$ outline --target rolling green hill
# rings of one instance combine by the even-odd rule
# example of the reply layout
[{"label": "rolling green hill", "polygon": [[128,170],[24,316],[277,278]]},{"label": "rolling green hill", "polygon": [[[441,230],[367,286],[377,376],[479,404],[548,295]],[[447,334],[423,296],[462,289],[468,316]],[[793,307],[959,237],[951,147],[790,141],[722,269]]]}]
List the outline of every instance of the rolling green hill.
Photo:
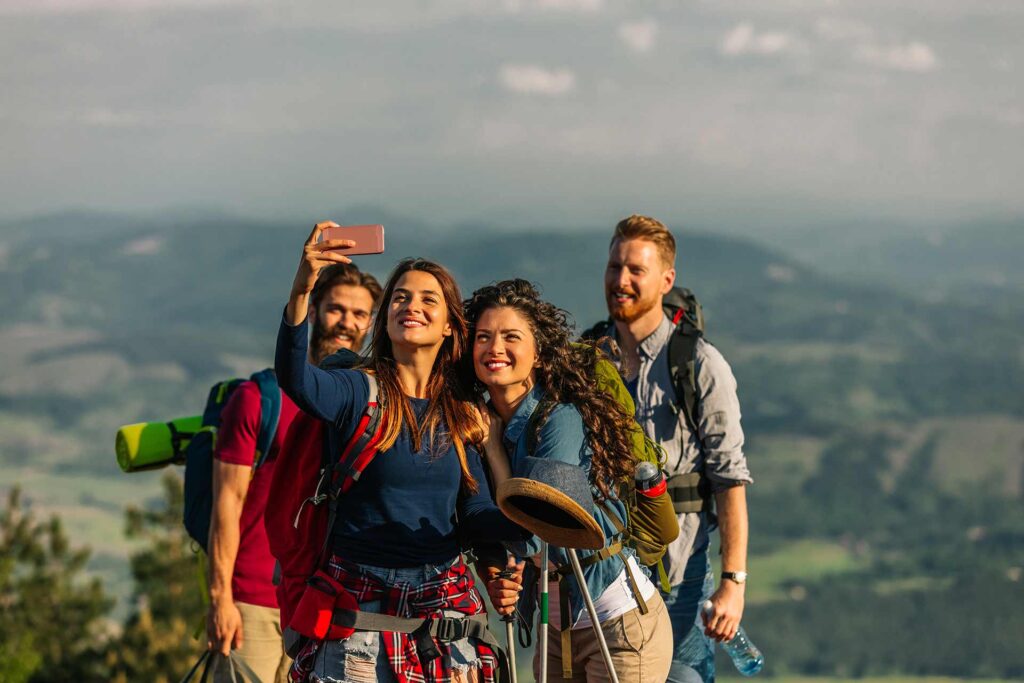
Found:
[{"label": "rolling green hill", "polygon": [[[306,228],[218,219],[177,224],[140,225],[70,236],[57,244],[24,238],[9,243],[7,265],[0,273],[4,350],[18,371],[0,384],[0,405],[4,410],[82,419],[74,391],[90,395],[112,389],[98,377],[140,382],[151,396],[151,385],[180,378],[188,383],[270,358],[273,332]],[[733,360],[745,395],[747,424],[758,430],[817,432],[864,419],[911,418],[949,414],[1020,413],[1022,406],[1012,390],[1024,384],[1021,350],[1024,331],[1013,319],[979,305],[966,319],[945,308],[877,287],[840,283],[750,243],[688,233],[680,239],[679,280],[697,290],[709,315],[709,335]],[[548,297],[588,324],[604,314],[600,280],[607,246],[605,232],[566,234],[541,229],[519,232],[495,232],[469,226],[445,233],[396,218],[388,227],[389,254],[359,261],[382,278],[396,258],[412,254],[436,258],[452,267],[466,290],[496,279],[518,275],[540,283]]]},{"label": "rolling green hill", "polygon": [[[967,311],[874,278],[835,277],[751,242],[686,232],[680,237],[679,280],[696,291],[706,307],[710,339],[724,351],[739,379],[752,473],[751,589],[747,625],[769,653],[770,672],[781,674],[1024,676],[1020,659],[1003,637],[970,641],[976,657],[926,657],[927,633],[904,637],[895,631],[912,629],[916,613],[941,622],[939,649],[949,650],[958,631],[989,631],[954,591],[1000,613],[1001,627],[1013,634],[1024,614],[1021,568],[1024,564],[1024,325],[1004,299],[976,297]],[[210,383],[226,375],[246,374],[271,362],[276,327],[307,227],[222,217],[148,218],[69,214],[0,226],[0,489],[21,482],[36,507],[62,515],[74,539],[96,549],[92,567],[116,587],[124,584],[126,548],[121,511],[127,502],[145,502],[158,494],[157,474],[121,475],[113,461],[112,434],[123,423],[197,413]],[[548,298],[572,312],[582,327],[603,316],[601,279],[607,247],[607,229],[566,233],[542,225],[514,232],[467,224],[444,230],[364,206],[338,215],[387,223],[388,254],[358,259],[361,266],[383,278],[397,257],[413,255],[436,258],[453,269],[467,294],[478,285],[511,276],[539,282]],[[848,649],[821,642],[824,633],[859,645]],[[54,224],[75,226],[57,241]]]}]

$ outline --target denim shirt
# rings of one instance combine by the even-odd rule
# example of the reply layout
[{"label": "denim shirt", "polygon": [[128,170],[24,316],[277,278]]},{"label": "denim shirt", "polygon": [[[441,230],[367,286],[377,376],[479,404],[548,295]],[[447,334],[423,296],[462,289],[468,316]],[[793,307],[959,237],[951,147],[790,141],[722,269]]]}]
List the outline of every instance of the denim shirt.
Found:
[{"label": "denim shirt", "polygon": [[[589,475],[592,452],[586,440],[582,418],[576,407],[570,404],[560,404],[553,409],[540,430],[535,451],[528,454],[527,424],[545,393],[536,385],[522,401],[504,429],[504,440],[514,477],[525,457],[549,458],[582,467]],[[616,579],[623,570],[625,559],[634,552],[624,547],[621,553],[609,559],[583,568],[583,573],[592,599],[596,600]],[[527,541],[506,543],[506,549],[520,558],[532,556],[540,552],[541,540],[535,536]],[[572,614],[571,623],[575,623],[586,608],[575,578],[571,576],[568,581],[570,610]],[[596,505],[591,512],[605,536],[605,545],[618,534],[616,527],[602,508]],[[551,545],[549,549],[549,559],[560,567],[569,565],[569,558],[564,549]],[[621,520],[625,520],[625,506],[615,498],[606,500],[606,504]],[[577,555],[581,561],[596,551],[577,549]],[[596,500],[599,492],[592,485],[592,490]]]}]

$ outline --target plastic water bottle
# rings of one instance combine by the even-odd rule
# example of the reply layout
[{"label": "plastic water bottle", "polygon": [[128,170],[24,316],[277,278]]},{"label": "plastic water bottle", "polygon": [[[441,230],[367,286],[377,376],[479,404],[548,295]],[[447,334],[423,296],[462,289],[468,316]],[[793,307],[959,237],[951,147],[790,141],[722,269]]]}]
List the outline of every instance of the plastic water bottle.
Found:
[{"label": "plastic water bottle", "polygon": [[638,493],[653,498],[659,496],[667,490],[667,483],[662,472],[656,464],[646,461],[639,463],[635,471],[635,483]]},{"label": "plastic water bottle", "polygon": [[[729,656],[738,672],[744,676],[753,676],[760,672],[764,665],[764,656],[749,638],[741,625],[732,639],[721,643],[723,648]],[[703,603],[703,609],[706,613],[711,610],[712,604],[709,599]]]}]

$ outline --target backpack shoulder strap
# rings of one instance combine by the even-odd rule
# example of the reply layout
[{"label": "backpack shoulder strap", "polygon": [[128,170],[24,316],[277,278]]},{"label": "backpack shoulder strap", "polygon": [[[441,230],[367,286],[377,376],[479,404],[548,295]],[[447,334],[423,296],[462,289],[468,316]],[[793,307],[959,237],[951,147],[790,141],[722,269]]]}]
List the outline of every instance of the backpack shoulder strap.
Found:
[{"label": "backpack shoulder strap", "polygon": [[702,332],[688,321],[685,316],[680,316],[680,322],[673,331],[668,344],[668,355],[670,374],[675,394],[676,404],[683,413],[688,426],[694,434],[698,434],[699,414],[699,395],[696,374],[696,353],[698,341],[703,338]]},{"label": "backpack shoulder strap", "polygon": [[379,398],[379,388],[375,376],[366,373],[369,391],[367,405],[356,426],[355,430],[337,460],[333,460],[332,454],[327,452],[327,439],[324,440],[324,465],[322,477],[327,477],[329,507],[328,520],[317,566],[322,567],[327,560],[330,538],[337,518],[338,498],[353,486],[377,453],[377,446],[382,435],[381,422],[381,406]]},{"label": "backpack shoulder strap", "polygon": [[539,443],[539,434],[550,412],[549,408],[552,402],[549,399],[545,398],[539,401],[533,412],[528,419],[525,429],[526,431],[526,439],[527,455],[533,456]]},{"label": "backpack shoulder strap", "polygon": [[257,439],[254,469],[262,465],[271,449],[279,423],[282,403],[281,394],[273,368],[268,368],[252,375],[250,379],[258,386],[260,393],[261,418],[259,434]]},{"label": "backpack shoulder strap", "polygon": [[603,320],[586,329],[580,336],[581,340],[595,341],[609,334],[612,328],[612,324],[611,320]]},{"label": "backpack shoulder strap", "polygon": [[333,465],[332,486],[331,485],[332,497],[347,492],[356,482],[377,453],[377,447],[382,436],[381,421],[382,406],[379,397],[379,388],[375,377],[370,374],[365,374],[368,382],[369,394],[366,408],[361,416],[353,433],[338,459]]}]

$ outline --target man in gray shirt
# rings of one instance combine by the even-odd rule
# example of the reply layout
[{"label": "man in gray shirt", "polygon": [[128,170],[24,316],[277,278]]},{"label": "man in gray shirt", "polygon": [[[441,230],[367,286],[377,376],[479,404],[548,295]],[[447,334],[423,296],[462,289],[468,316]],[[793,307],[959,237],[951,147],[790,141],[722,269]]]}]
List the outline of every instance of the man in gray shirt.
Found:
[{"label": "man in gray shirt", "polygon": [[[606,301],[614,324],[608,333],[619,346],[619,369],[637,404],[636,419],[647,435],[665,449],[669,485],[698,476],[708,501],[678,515],[680,535],[667,551],[665,561],[671,592],[665,598],[673,624],[674,650],[669,683],[714,681],[714,642],[733,638],[743,614],[748,530],[745,485],[752,482],[742,449],[744,441],[734,375],[718,349],[698,338],[695,353],[696,401],[695,429],[689,427],[682,396],[676,396],[668,358],[669,342],[676,328],[661,306],[675,281],[675,240],[665,226],[653,218],[634,215],[618,223],[611,241],[604,282]],[[708,557],[709,533],[717,524],[721,537],[722,579],[716,591]],[[701,614],[701,605],[709,598],[713,607],[707,614]]]}]

